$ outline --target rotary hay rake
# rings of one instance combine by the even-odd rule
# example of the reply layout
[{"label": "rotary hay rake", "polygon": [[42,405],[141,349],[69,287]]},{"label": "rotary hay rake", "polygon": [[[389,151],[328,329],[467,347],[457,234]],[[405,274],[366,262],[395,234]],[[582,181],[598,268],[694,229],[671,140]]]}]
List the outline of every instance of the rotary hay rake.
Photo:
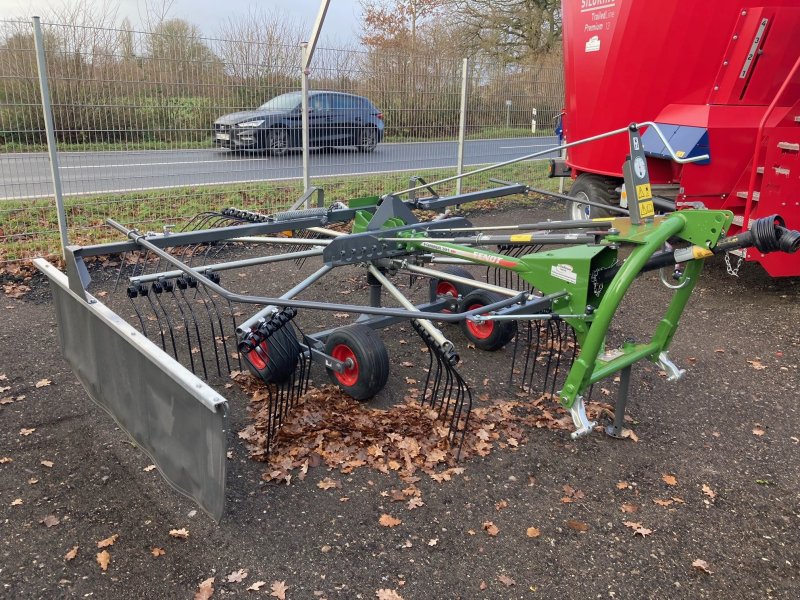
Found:
[{"label": "rotary hay rake", "polygon": [[[334,383],[359,401],[371,398],[387,384],[391,361],[378,330],[409,320],[428,350],[429,365],[421,401],[437,410],[457,451],[466,431],[472,406],[470,387],[456,368],[460,359],[455,345],[433,322],[457,323],[468,340],[481,350],[496,351],[511,345],[510,377],[528,391],[537,388],[553,396],[570,414],[575,425],[574,438],[590,433],[596,424],[588,420],[584,403],[594,383],[620,372],[621,382],[613,421],[605,430],[612,436],[621,435],[632,365],[643,358],[659,364],[674,381],[684,373],[669,359],[668,348],[706,257],[753,245],[762,252],[798,250],[800,233],[785,229],[777,216],[755,222],[747,233],[725,238],[732,216],[728,211],[685,211],[656,217],[636,125],[627,131],[632,152],[625,165],[629,210],[612,208],[629,216],[589,221],[545,222],[489,228],[474,227],[466,218],[444,214],[422,223],[411,209],[437,210],[482,199],[529,193],[531,187],[503,182],[489,190],[446,197],[417,198],[415,192],[449,180],[415,186],[402,192],[302,210],[312,194],[305,195],[287,212],[270,215],[234,208],[198,215],[182,231],[144,234],[108,219],[108,223],[129,238],[124,242],[66,249],[66,276],[41,259],[36,265],[52,279],[63,353],[92,398],[105,408],[151,457],[166,480],[219,520],[224,510],[228,402],[198,376],[217,382],[232,370],[246,368],[267,384],[269,416],[264,439],[267,452],[289,411],[307,390],[313,363],[323,366]],[[606,348],[606,336],[619,304],[638,275],[661,268],[663,281],[674,294],[650,341]],[[293,262],[296,269],[312,258],[323,263],[278,298],[230,291],[235,279],[222,285],[223,272]],[[126,294],[137,330],[88,292],[92,280],[85,260],[102,255],[122,255],[113,282],[127,281]],[[341,266],[365,272],[370,300],[363,305],[297,298]],[[308,309],[360,315],[354,324],[309,334],[300,329],[298,316]],[[395,283],[399,274],[430,279],[428,302],[414,304]],[[259,249],[254,256],[219,262],[243,246]],[[485,266],[485,281],[476,280],[464,265]],[[242,321],[242,306],[261,308]],[[352,221],[349,234],[331,227]],[[383,306],[384,292],[398,306]],[[619,256],[622,247],[631,249],[626,258]]]}]

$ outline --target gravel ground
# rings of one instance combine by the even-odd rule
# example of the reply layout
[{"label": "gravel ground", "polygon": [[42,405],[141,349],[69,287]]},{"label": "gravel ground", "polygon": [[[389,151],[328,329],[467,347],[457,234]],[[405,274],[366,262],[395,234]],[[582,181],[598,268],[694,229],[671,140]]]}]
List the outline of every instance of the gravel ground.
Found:
[{"label": "gravel ground", "polygon": [[[270,597],[272,582],[286,582],[285,598],[376,598],[379,590],[394,590],[403,599],[497,599],[569,597],[668,598],[797,598],[800,594],[799,396],[800,382],[800,280],[771,280],[754,265],[746,266],[740,279],[730,278],[719,260],[707,267],[673,344],[672,358],[689,372],[680,383],[666,383],[653,366],[635,367],[628,410],[640,442],[613,440],[600,433],[573,443],[564,432],[530,428],[524,443],[463,462],[464,474],[441,484],[424,477],[418,484],[425,505],[411,511],[380,494],[398,487],[397,477],[362,468],[346,475],[318,466],[289,486],[263,482],[264,464],[252,461],[236,432],[248,424],[247,398],[235,389],[223,390],[232,402],[227,514],[218,525],[169,488],[107,414],[90,402],[60,354],[54,311],[46,282],[37,276],[27,284],[33,289],[22,298],[0,297],[4,313],[0,337],[0,397],[13,400],[0,405],[0,596],[8,598],[191,598],[202,581],[214,576],[215,597]],[[649,275],[627,297],[611,337],[647,335],[670,293]],[[478,393],[508,394],[498,383],[510,357],[506,350],[491,354],[465,349],[462,371]],[[535,208],[483,211],[469,218],[481,223],[528,222],[558,214],[550,204]],[[394,368],[387,389],[372,404],[385,408],[403,398],[405,370]],[[384,335],[394,361],[418,360],[413,349],[398,345],[399,334]],[[97,542],[116,534],[106,572],[96,562]],[[325,298],[362,285],[341,279],[314,293]],[[304,316],[306,329],[332,324],[329,316]],[[341,488],[324,490],[315,485],[326,476],[340,481]],[[388,529],[377,521],[386,512],[403,521]],[[228,575],[242,568],[248,575],[241,581],[228,581]],[[188,539],[170,537],[170,529],[188,529]],[[625,521],[640,523],[647,535],[637,534]],[[489,520],[500,530],[492,537],[483,526]],[[279,285],[265,270],[264,286]],[[257,581],[266,582],[258,592],[246,589]],[[463,347],[466,343],[454,329],[451,338]],[[77,545],[77,557],[67,561],[64,556]],[[706,562],[708,572],[692,565],[698,559]],[[531,526],[541,532],[536,538],[526,535]],[[324,374],[315,370],[313,379],[324,382]]]}]

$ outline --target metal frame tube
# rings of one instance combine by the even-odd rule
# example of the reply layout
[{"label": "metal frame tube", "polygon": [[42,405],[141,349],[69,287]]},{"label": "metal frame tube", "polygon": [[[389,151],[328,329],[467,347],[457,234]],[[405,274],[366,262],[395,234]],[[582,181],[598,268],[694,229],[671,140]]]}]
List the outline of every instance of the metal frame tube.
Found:
[{"label": "metal frame tube", "polygon": [[[513,290],[471,279],[415,265],[404,264],[402,261],[395,261],[400,268],[422,275],[471,286],[476,288],[494,292],[511,297],[515,297],[519,294],[519,290]],[[459,264],[475,264],[468,261]]]},{"label": "metal frame tube", "polygon": [[[388,316],[396,316],[406,318],[418,318],[418,312],[393,308],[378,308],[344,304],[254,296],[234,293],[215,283],[193,268],[185,264],[149,241],[145,236],[118,223],[112,219],[106,219],[107,223],[130,238],[135,245],[142,246],[187,274],[193,277],[226,300],[245,304],[274,305],[283,307],[290,306],[298,308]],[[521,293],[515,298],[505,299],[477,309],[460,313],[444,313],[436,316],[436,320],[448,322],[459,322],[475,315],[500,309],[513,304],[525,302],[527,297],[527,293]]]},{"label": "metal frame tube", "polygon": [[[395,287],[383,273],[373,265],[369,265],[369,271],[400,304],[410,311],[424,314]],[[420,318],[416,320],[421,326],[441,348],[452,348],[453,345],[430,320]]]},{"label": "metal frame tube", "polygon": [[[589,143],[628,132],[631,127],[624,127],[564,144],[516,158],[479,168],[469,172],[448,177],[404,190],[390,193],[393,197],[438,185],[520,162],[547,155],[559,150],[564,150],[571,147]],[[676,155],[668,140],[661,131],[657,124],[651,121],[635,124],[639,129],[645,126],[652,127],[664,144],[673,161],[683,164],[701,161],[710,158],[707,154],[689,158],[681,158]]]},{"label": "metal frame tube", "polygon": [[[460,105],[459,128],[457,163],[457,174],[461,175],[463,173],[466,125],[467,105],[468,76],[469,68],[469,59],[464,57],[462,65],[462,72],[461,95]],[[462,189],[462,179],[458,179],[456,186],[456,193],[461,195]]]},{"label": "metal frame tube", "polygon": [[[272,256],[260,257],[207,265],[199,266],[194,269],[197,271],[203,273],[211,271],[220,271],[284,261],[305,258],[322,255],[323,251],[321,250],[309,250]],[[178,277],[184,273],[179,270],[170,271],[150,274],[136,277],[130,277],[129,280],[131,284],[146,283],[163,279],[170,279]]]},{"label": "metal frame tube", "polygon": [[66,214],[63,199],[62,183],[60,176],[60,166],[54,129],[54,125],[48,79],[44,43],[40,20],[39,16],[34,16],[32,19],[36,52],[36,57],[43,114],[44,118],[47,143],[55,201],[56,205],[60,239],[62,247],[62,258],[65,257],[65,248],[69,245]]}]

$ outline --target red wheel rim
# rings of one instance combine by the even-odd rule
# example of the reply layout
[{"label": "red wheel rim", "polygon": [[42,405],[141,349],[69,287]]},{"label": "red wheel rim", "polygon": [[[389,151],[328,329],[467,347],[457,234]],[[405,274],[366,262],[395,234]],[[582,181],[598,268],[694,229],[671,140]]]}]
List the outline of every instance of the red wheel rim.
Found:
[{"label": "red wheel rim", "polygon": [[443,295],[448,295],[457,298],[458,296],[458,292],[456,286],[452,282],[446,281],[439,281],[436,288],[436,294],[440,296]]},{"label": "red wheel rim", "polygon": [[[448,281],[440,280],[437,285],[436,290],[437,296],[449,296],[453,298],[458,298],[458,291],[455,285]],[[452,312],[448,309],[444,308],[440,310],[443,313],[448,313]]]},{"label": "red wheel rim", "polygon": [[268,349],[265,341],[245,355],[246,359],[258,370],[262,370],[266,367],[268,360]]},{"label": "red wheel rim", "polygon": [[354,353],[351,348],[344,344],[338,344],[333,349],[331,353],[332,357],[341,362],[346,362],[349,358],[352,362],[352,366],[346,369],[342,372],[334,372],[336,378],[342,385],[350,387],[356,384],[359,378],[359,366]]},{"label": "red wheel rim", "polygon": [[[466,320],[466,325],[469,332],[475,339],[485,339],[491,336],[494,328],[494,323],[491,321],[486,321],[479,323],[468,320]],[[481,308],[485,305],[479,304],[470,305],[467,310],[469,311]]]}]

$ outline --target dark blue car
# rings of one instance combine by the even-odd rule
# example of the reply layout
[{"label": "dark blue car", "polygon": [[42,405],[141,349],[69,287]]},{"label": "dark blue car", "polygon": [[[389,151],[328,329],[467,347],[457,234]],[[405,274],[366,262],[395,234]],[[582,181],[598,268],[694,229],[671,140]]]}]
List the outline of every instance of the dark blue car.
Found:
[{"label": "dark blue car", "polygon": [[[285,154],[289,150],[302,148],[302,116],[300,92],[291,92],[273,98],[255,110],[232,113],[218,118],[214,124],[213,141],[216,146],[233,150],[266,151],[276,156]],[[383,114],[366,98],[346,93],[325,91],[309,92],[310,147],[355,147],[364,152],[372,152],[383,138],[384,127]]]}]

